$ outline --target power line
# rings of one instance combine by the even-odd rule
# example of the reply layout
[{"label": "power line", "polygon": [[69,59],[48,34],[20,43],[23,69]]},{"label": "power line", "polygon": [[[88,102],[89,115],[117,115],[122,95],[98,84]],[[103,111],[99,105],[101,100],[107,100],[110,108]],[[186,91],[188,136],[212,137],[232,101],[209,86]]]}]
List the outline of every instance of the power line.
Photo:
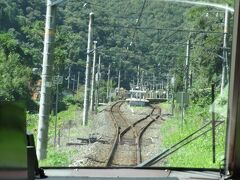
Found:
[{"label": "power line", "polygon": [[147,0],[144,0],[144,2],[141,10],[139,16],[137,20],[136,26],[139,26],[140,25],[140,21],[145,7]]},{"label": "power line", "polygon": [[[140,23],[144,8],[145,8],[146,2],[148,0],[144,0],[143,5],[140,12],[138,19],[135,21],[137,21],[135,26],[140,26]],[[133,34],[131,43],[132,43],[135,37],[136,31],[136,29],[135,29]]]},{"label": "power line", "polygon": [[[213,50],[221,49],[223,47],[207,48],[203,46],[205,45],[212,42],[216,39],[220,37],[220,35],[217,36],[212,38],[202,43],[193,43],[192,41],[191,45],[203,47],[204,49]],[[183,40],[183,41],[171,43],[172,42],[165,43],[160,45],[160,47],[171,46],[178,46],[185,47],[187,45],[185,41],[187,40]],[[105,46],[103,49],[111,48],[109,47],[111,46],[107,47]],[[154,55],[152,54],[145,54],[148,55]],[[162,38],[166,40],[166,36],[165,38]],[[123,47],[119,47],[117,48],[121,48]],[[114,38],[110,39],[113,40],[113,39]],[[152,37],[151,39],[153,39]],[[125,51],[124,53],[126,53]]]},{"label": "power line", "polygon": [[204,33],[209,34],[207,33],[214,34],[224,34],[223,32],[215,31],[198,30],[194,29],[182,29],[166,28],[157,28],[147,27],[143,27],[137,26],[139,27],[133,26],[124,26],[118,25],[120,26],[115,26],[107,24],[104,24],[100,25],[95,25],[101,27],[115,28],[128,29],[144,30],[148,30],[165,31],[176,31],[190,33],[188,32],[199,33]]},{"label": "power line", "polygon": [[[186,57],[186,55],[171,54],[165,54],[167,53],[160,54],[156,54],[158,55],[151,53],[143,53],[145,54],[141,53],[138,53],[134,52],[134,55],[137,55],[142,57],[143,56],[150,56],[154,55],[159,56],[170,57],[174,56],[172,57]],[[111,50],[103,48],[104,49],[100,49],[99,51],[104,52],[116,52],[116,54],[126,54],[126,51],[120,52],[118,49],[117,53],[115,50]],[[177,53],[175,51],[171,51],[173,52]],[[169,52],[171,52],[170,50]]]},{"label": "power line", "polygon": [[205,41],[203,42],[205,43],[194,43],[197,41],[192,42],[191,44],[192,44],[196,46],[202,46],[211,42],[216,39],[221,37],[222,35],[223,34],[218,34],[218,35],[212,38]]}]

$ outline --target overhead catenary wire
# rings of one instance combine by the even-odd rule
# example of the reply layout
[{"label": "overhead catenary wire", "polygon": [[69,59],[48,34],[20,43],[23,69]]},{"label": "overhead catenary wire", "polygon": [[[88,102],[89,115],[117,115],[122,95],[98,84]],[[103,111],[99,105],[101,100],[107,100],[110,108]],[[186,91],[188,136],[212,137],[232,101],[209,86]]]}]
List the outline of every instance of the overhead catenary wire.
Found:
[{"label": "overhead catenary wire", "polygon": [[[143,5],[141,9],[140,14],[139,15],[137,20],[136,18],[136,25],[134,26],[139,26],[141,23],[141,18],[146,4],[147,0],[144,0]],[[135,30],[132,37],[132,42],[134,40],[136,32],[136,28]]]},{"label": "overhead catenary wire", "polygon": [[[136,55],[143,56],[150,56],[155,55],[165,57],[187,57],[184,55],[177,55],[171,54],[173,55],[169,54],[171,55],[168,54],[168,56],[166,53],[162,54],[158,53],[149,53],[139,54],[135,52],[136,53],[132,52]],[[200,46],[204,48],[204,49],[209,51],[212,50],[218,50],[213,48],[207,48],[203,46],[205,45],[212,42],[214,39],[219,38],[218,36],[216,37],[214,37],[208,40],[203,43],[199,44],[194,44],[193,42],[193,45]],[[119,52],[119,49],[117,50],[111,50],[107,48],[110,48],[105,46],[100,49],[101,52],[114,52],[116,51],[116,53],[121,54],[126,54],[126,52],[124,49],[123,52]],[[187,43],[179,42],[174,42],[174,44],[171,43],[163,44],[163,46],[177,46],[177,44],[181,44],[183,48],[186,44]],[[218,48],[223,48],[221,47],[215,47]],[[122,47],[118,47],[120,48]]]},{"label": "overhead catenary wire", "polygon": [[115,26],[117,25],[103,24],[99,24],[95,26],[102,27],[114,28],[127,29],[134,29],[139,30],[137,29],[148,30],[167,31],[172,31],[187,32],[187,33],[191,32],[196,33],[194,32],[198,33],[202,33],[217,34],[224,34],[223,32],[217,31],[208,31],[204,30],[188,29],[184,29],[168,28],[161,28],[149,27],[133,26],[125,26],[121,25]]},{"label": "overhead catenary wire", "polygon": [[[218,38],[223,34],[217,34],[217,37],[214,37],[208,40],[203,43],[199,44],[192,43],[192,44],[198,46],[196,45],[201,46],[202,46],[213,41],[214,39]],[[179,31],[177,30],[174,31],[174,32],[169,35],[162,38],[158,43],[162,41],[166,40],[170,37],[171,37]],[[181,43],[182,42],[175,42],[174,41],[174,45],[176,44],[180,43],[178,44],[186,45],[186,43],[183,43],[185,40]],[[171,44],[172,42],[170,44],[170,42],[167,44],[163,44],[164,46],[168,45],[173,45],[173,44]],[[162,45],[159,45],[159,47],[162,47]],[[203,32],[199,32],[197,33],[201,33]],[[185,57],[184,55],[183,57]]]},{"label": "overhead catenary wire", "polygon": [[[143,12],[144,9],[146,4],[146,0],[144,0],[144,2],[140,12],[139,17],[138,17],[136,26],[130,27],[132,26],[110,26],[114,28],[114,29],[123,28],[134,29],[134,31],[132,39],[131,43],[132,42],[135,36],[136,32],[136,30],[141,30],[141,32],[144,32],[142,31],[146,29],[157,30],[158,32],[161,31],[174,31],[173,33],[169,35],[169,37],[166,37],[160,40],[161,41],[162,41],[168,38],[172,36],[178,32],[189,32],[206,33],[221,33],[222,35],[222,32],[209,31],[201,30],[189,30],[183,29],[177,28],[179,29],[163,28],[156,28],[144,27],[140,27],[140,22]],[[91,3],[91,4],[95,5],[99,5],[97,4]],[[105,25],[104,25],[104,27],[110,27]],[[100,26],[102,25],[97,25]],[[126,7],[127,9],[127,6]]]},{"label": "overhead catenary wire", "polygon": [[[191,32],[196,33],[203,33],[208,34],[206,33],[213,34],[218,34],[220,37],[223,33],[224,32],[215,31],[211,31],[192,29],[184,29],[178,28],[180,29],[170,28],[164,28],[146,27],[141,27],[140,24],[144,8],[145,8],[146,4],[146,0],[144,0],[143,5],[139,14],[138,18],[136,22],[137,22],[135,26],[133,25],[124,26],[120,25],[112,25],[100,24],[96,25],[99,27],[104,26],[105,28],[108,27],[116,29],[123,28],[129,29],[133,29],[134,30],[132,40],[133,41],[136,34],[137,30],[140,30],[143,34],[145,30],[157,30],[158,32],[161,31],[174,31],[169,35],[164,37],[159,41],[161,42],[166,41],[171,37],[175,35],[176,33],[180,32],[187,33]],[[90,3],[91,4],[94,6],[98,6],[100,4]],[[163,56],[170,56],[168,55],[158,54],[156,55]],[[198,46],[197,45],[197,44],[192,43],[192,45]],[[125,11],[128,9],[128,6],[126,6]],[[170,41],[168,45],[167,43],[167,47],[170,46]],[[149,55],[151,54],[147,54],[145,55]],[[162,47],[163,45],[159,46]],[[182,57],[181,56],[178,56],[178,57]],[[130,3],[129,1],[128,5]],[[183,57],[185,57],[186,56],[182,56]],[[171,43],[173,43],[172,41]],[[184,44],[186,44],[185,42]],[[206,44],[205,42],[204,44]],[[199,46],[201,46],[200,44]],[[157,49],[156,51],[158,51]],[[174,43],[175,45],[175,42]]]},{"label": "overhead catenary wire", "polygon": [[[185,47],[187,44],[185,39],[181,42],[176,42],[176,40],[173,44],[173,42],[164,42],[164,44],[161,44],[161,47],[168,46],[180,46],[178,45],[183,46]],[[211,42],[216,39],[221,37],[223,35],[219,34],[217,36],[207,40],[208,41],[204,41],[204,43],[197,43],[191,42],[191,45],[198,46],[202,46],[209,43],[210,42]],[[145,31],[140,30],[144,35],[153,41],[155,40],[149,35],[144,32]],[[218,47],[221,48],[222,48],[222,46]]]}]

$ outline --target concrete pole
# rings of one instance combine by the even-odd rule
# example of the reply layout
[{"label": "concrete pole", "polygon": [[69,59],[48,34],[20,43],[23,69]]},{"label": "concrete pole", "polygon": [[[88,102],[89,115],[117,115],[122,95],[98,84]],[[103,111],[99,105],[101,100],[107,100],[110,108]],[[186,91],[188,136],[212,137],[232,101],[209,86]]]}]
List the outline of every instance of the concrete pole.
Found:
[{"label": "concrete pole", "polygon": [[92,72],[91,87],[90,102],[90,111],[93,112],[94,110],[94,98],[95,82],[95,74],[96,58],[96,50],[97,46],[96,48],[97,41],[93,41],[93,45],[94,51],[93,50],[94,54],[93,57]]},{"label": "concrete pole", "polygon": [[154,82],[155,84],[154,78],[155,76],[153,72],[152,79],[152,89],[154,92]]},{"label": "concrete pole", "polygon": [[43,58],[42,74],[41,95],[40,99],[39,118],[38,126],[37,147],[36,152],[39,160],[45,159],[47,155],[48,131],[49,123],[49,117],[51,106],[51,98],[52,76],[53,54],[55,37],[56,21],[55,23],[56,17],[56,5],[52,6],[51,4],[51,0],[47,0],[46,18],[45,29],[44,45]]},{"label": "concrete pole", "polygon": [[89,22],[88,33],[88,37],[87,54],[86,66],[85,77],[85,87],[84,96],[83,113],[83,126],[86,126],[87,124],[88,118],[88,114],[89,98],[89,73],[90,69],[89,65],[90,61],[90,54],[91,44],[92,24],[94,13],[91,12],[89,15]]},{"label": "concrete pole", "polygon": [[107,98],[109,102],[109,96],[110,92],[109,94],[110,88],[110,75],[111,69],[110,71],[111,67],[111,64],[109,64],[108,69],[108,73],[107,86]]},{"label": "concrete pole", "polygon": [[71,65],[69,66],[68,77],[68,89],[70,89],[70,85],[71,73]]},{"label": "concrete pole", "polygon": [[112,78],[110,78],[110,82],[109,91],[109,102],[111,102],[112,96],[111,98],[112,86],[112,82],[113,82]]},{"label": "concrete pole", "polygon": [[100,74],[101,60],[101,56],[99,56],[98,66],[97,73],[97,84],[95,94],[95,114],[97,111],[99,100],[99,93],[100,79]]},{"label": "concrete pole", "polygon": [[101,56],[99,55],[98,68],[98,80],[100,83],[101,77]]},{"label": "concrete pole", "polygon": [[75,84],[76,80],[75,77],[75,73],[72,80],[73,82],[73,89],[72,89],[74,92],[75,88]]},{"label": "concrete pole", "polygon": [[118,74],[118,96],[120,93],[121,79],[121,70],[122,64],[122,60],[120,60],[120,62]]},{"label": "concrete pole", "polygon": [[139,87],[139,70],[140,68],[138,64],[137,71],[137,87]]},{"label": "concrete pole", "polygon": [[120,92],[120,86],[121,76],[121,72],[119,68],[118,75],[118,96]]},{"label": "concrete pole", "polygon": [[167,76],[167,95],[166,93],[167,97],[166,97],[168,101],[169,99],[169,73]]},{"label": "concrete pole", "polygon": [[80,71],[78,71],[77,86],[77,91],[79,91],[79,87],[80,83],[79,85],[80,81]]},{"label": "concrete pole", "polygon": [[229,81],[229,68],[228,64],[227,49],[227,41],[228,25],[228,13],[229,15],[228,9],[228,5],[226,5],[225,13],[224,28],[223,46],[223,54],[222,71],[221,88],[220,93],[222,97],[224,89],[224,88],[226,80]]},{"label": "concrete pole", "polygon": [[189,84],[189,66],[190,52],[190,37],[187,41],[186,53],[185,68],[186,68],[185,71],[185,92],[188,92]]},{"label": "concrete pole", "polygon": [[124,71],[124,76],[123,74],[124,78],[123,76],[124,80],[125,81],[126,81],[127,73],[126,69],[123,67]]},{"label": "concrete pole", "polygon": [[[59,82],[57,79],[56,88],[56,97],[55,112],[55,117],[56,115],[54,126],[54,147],[56,147],[57,139],[57,128],[58,114],[58,106],[59,92]],[[57,77],[59,80],[59,75]]]},{"label": "concrete pole", "polygon": [[212,108],[211,106],[212,110],[212,159],[213,161],[211,162],[215,163],[216,161],[216,132],[215,127],[216,129],[215,124],[216,126],[215,111],[215,84],[213,84],[211,85],[211,89],[212,93],[211,91],[212,101]]}]

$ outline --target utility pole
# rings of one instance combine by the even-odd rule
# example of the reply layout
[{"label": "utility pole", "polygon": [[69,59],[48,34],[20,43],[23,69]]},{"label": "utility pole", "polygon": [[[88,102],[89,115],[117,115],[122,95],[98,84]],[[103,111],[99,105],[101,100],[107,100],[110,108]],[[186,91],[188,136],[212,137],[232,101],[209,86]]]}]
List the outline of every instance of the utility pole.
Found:
[{"label": "utility pole", "polygon": [[71,73],[71,64],[69,67],[68,76],[67,81],[68,79],[68,89],[70,89],[70,85]]},{"label": "utility pole", "polygon": [[112,89],[112,83],[113,81],[111,76],[110,80],[109,93],[109,102],[111,102],[111,101],[112,96],[111,98],[112,93],[111,95]]},{"label": "utility pole", "polygon": [[57,4],[53,5],[51,0],[47,0],[46,18],[45,27],[44,48],[43,55],[42,76],[41,93],[40,102],[38,127],[37,146],[37,156],[39,160],[45,159],[47,155],[48,131],[49,123],[49,117],[51,106],[51,99],[52,77],[52,73],[53,57],[54,43],[55,39],[56,19],[56,14]]},{"label": "utility pole", "polygon": [[188,92],[189,84],[189,66],[190,52],[190,35],[189,38],[187,41],[186,53],[185,68],[186,68],[185,71],[185,92]]},{"label": "utility pole", "polygon": [[77,91],[79,91],[79,87],[80,79],[80,71],[78,71],[77,86]]},{"label": "utility pole", "polygon": [[139,66],[138,64],[137,71],[137,87],[139,87]]},{"label": "utility pole", "polygon": [[95,82],[95,72],[96,56],[96,50],[97,46],[96,48],[97,41],[93,41],[93,46],[94,50],[93,48],[94,52],[93,50],[94,54],[93,57],[92,72],[91,88],[90,101],[90,111],[93,112],[94,110],[94,98]]},{"label": "utility pole", "polygon": [[73,87],[72,91],[76,90],[75,89],[75,84],[76,80],[75,77],[76,79],[75,75],[75,73],[72,80],[73,82]]},{"label": "utility pole", "polygon": [[167,97],[166,97],[168,101],[169,99],[169,78],[170,76],[168,72],[167,77],[167,95],[166,93]]},{"label": "utility pole", "polygon": [[153,72],[152,79],[152,89],[154,92],[155,79],[155,74]]},{"label": "utility pole", "polygon": [[172,88],[172,103],[171,107],[172,111],[172,115],[174,116],[174,110],[175,106],[174,102],[175,88],[175,74],[174,74],[171,80]]},{"label": "utility pole", "polygon": [[189,84],[190,90],[192,87],[192,81],[193,75],[191,69],[189,72]]},{"label": "utility pole", "polygon": [[118,74],[118,96],[120,93],[120,88],[121,74],[121,60],[120,62]]},{"label": "utility pole", "polygon": [[63,77],[58,75],[56,76],[54,76],[53,81],[53,82],[56,86],[56,95],[55,110],[55,116],[56,116],[54,124],[54,147],[56,147],[57,139],[57,126],[58,122],[57,124],[58,118],[58,107],[59,91],[59,85],[62,84],[63,80]]},{"label": "utility pole", "polygon": [[216,159],[216,132],[215,128],[216,124],[215,119],[215,86],[213,83],[211,86],[212,105],[212,159],[213,161],[211,162],[215,163]]},{"label": "utility pole", "polygon": [[227,41],[228,25],[228,16],[229,12],[228,9],[228,5],[226,5],[225,13],[224,28],[223,46],[223,56],[222,69],[222,73],[221,88],[220,93],[222,97],[223,93],[224,87],[225,86],[225,82],[226,80],[229,81],[229,68],[228,64],[227,49]]},{"label": "utility pole", "polygon": [[101,56],[99,56],[98,66],[97,73],[97,79],[96,77],[97,84],[95,94],[95,112],[97,112],[98,105],[99,101],[99,93],[100,79],[100,75],[101,61]]},{"label": "utility pole", "polygon": [[92,24],[94,13],[91,12],[89,15],[89,22],[88,33],[88,37],[87,54],[86,66],[85,77],[85,86],[84,97],[83,114],[83,126],[87,125],[88,117],[88,113],[89,97],[89,73],[90,69],[89,65],[90,61],[90,54],[91,44],[92,28]]},{"label": "utility pole", "polygon": [[141,75],[141,79],[140,84],[141,82],[141,90],[144,90],[143,80],[144,76],[144,71],[142,71]]},{"label": "utility pole", "polygon": [[[55,125],[54,130],[55,128],[54,135],[54,147],[56,147],[56,143],[57,133],[57,127],[58,115],[57,117],[58,113],[58,106],[59,92],[59,84],[57,81],[56,86],[56,100],[55,104],[56,102],[55,107],[55,115],[56,117],[54,127]],[[59,75],[58,76],[59,78]]]},{"label": "utility pole", "polygon": [[111,67],[111,64],[109,64],[108,69],[108,73],[107,86],[107,98],[109,102],[109,96],[110,92],[109,94],[110,88],[110,83],[109,85],[110,81],[109,83],[110,79],[110,75],[111,69],[110,71]]}]

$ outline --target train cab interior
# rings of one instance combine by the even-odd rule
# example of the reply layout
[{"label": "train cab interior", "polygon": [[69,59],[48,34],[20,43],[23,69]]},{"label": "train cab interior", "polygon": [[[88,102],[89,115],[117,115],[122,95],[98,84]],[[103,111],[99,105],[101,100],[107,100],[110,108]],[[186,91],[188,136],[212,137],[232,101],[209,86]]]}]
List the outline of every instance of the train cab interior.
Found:
[{"label": "train cab interior", "polygon": [[26,133],[26,121],[25,110],[20,104],[5,103],[0,105],[0,179],[37,179],[62,180],[81,179],[79,180],[100,179],[107,179],[111,180],[115,179],[130,180],[140,179],[153,180],[158,180],[198,179],[240,179],[240,10],[240,1],[236,0],[234,10],[234,25],[233,32],[232,53],[230,79],[228,109],[227,130],[224,166],[219,169],[195,168],[143,167],[126,168],[124,167],[99,168],[89,167],[39,167],[37,160],[35,149],[35,144],[32,135]]}]

